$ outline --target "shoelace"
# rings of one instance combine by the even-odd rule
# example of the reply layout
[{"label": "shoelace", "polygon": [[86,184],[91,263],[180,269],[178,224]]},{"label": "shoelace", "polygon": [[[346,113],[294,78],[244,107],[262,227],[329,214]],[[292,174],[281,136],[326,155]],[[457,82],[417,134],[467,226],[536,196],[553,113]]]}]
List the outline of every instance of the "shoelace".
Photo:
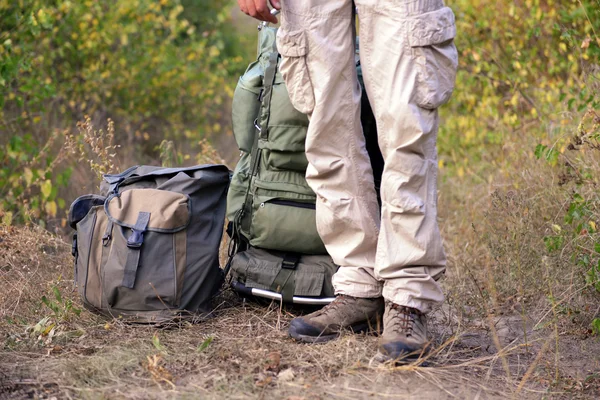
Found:
[{"label": "shoelace", "polygon": [[391,314],[391,319],[393,320],[398,324],[401,331],[408,336],[412,336],[414,326],[416,317],[420,315],[418,310],[413,309],[408,307],[402,306],[392,303],[390,307],[396,312]]},{"label": "shoelace", "polygon": [[337,296],[335,300],[323,308],[322,307],[320,315],[325,315],[332,311],[334,311],[340,307],[346,305],[348,299],[346,296],[340,295],[341,296]]}]

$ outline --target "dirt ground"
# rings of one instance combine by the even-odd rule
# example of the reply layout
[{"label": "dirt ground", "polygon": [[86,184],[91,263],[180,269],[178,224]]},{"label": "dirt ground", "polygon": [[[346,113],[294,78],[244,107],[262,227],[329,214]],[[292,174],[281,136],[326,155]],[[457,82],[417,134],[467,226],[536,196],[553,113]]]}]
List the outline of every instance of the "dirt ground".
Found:
[{"label": "dirt ground", "polygon": [[[283,307],[276,303],[260,303],[242,299],[227,289],[216,299],[214,317],[196,324],[185,323],[167,328],[127,325],[118,320],[108,320],[84,310],[74,291],[71,272],[70,245],[55,236],[30,228],[0,228],[0,283],[4,289],[0,297],[0,399],[42,398],[137,399],[195,398],[218,399],[330,399],[415,398],[421,399],[574,398],[600,398],[600,340],[579,325],[576,314],[551,328],[539,322],[549,310],[540,307],[536,315],[523,316],[513,311],[504,315],[482,317],[465,306],[457,307],[451,298],[432,315],[430,326],[438,348],[431,357],[409,365],[393,365],[380,362],[376,356],[377,336],[344,334],[339,340],[319,345],[298,344],[287,336],[286,329],[292,317],[307,310]],[[43,296],[56,306],[53,310],[44,303]]]}]

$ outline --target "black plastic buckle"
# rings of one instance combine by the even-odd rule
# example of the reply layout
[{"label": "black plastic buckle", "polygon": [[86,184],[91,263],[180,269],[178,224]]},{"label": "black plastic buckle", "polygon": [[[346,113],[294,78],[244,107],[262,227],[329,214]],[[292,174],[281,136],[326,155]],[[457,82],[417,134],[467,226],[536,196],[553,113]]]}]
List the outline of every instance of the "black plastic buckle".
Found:
[{"label": "black plastic buckle", "polygon": [[285,254],[285,255],[282,262],[282,268],[287,269],[296,269],[297,265],[299,261],[299,257],[298,255],[290,254]]}]

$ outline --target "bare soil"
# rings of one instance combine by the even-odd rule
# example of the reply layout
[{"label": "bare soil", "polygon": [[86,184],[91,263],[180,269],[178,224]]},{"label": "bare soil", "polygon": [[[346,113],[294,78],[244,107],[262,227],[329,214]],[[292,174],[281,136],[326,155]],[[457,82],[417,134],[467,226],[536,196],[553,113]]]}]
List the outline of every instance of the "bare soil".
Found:
[{"label": "bare soil", "polygon": [[[291,318],[307,310],[242,299],[227,289],[216,299],[214,317],[197,324],[184,323],[172,327],[134,326],[96,316],[83,308],[72,285],[70,244],[37,228],[1,227],[0,233],[0,398],[90,398],[95,399],[112,398],[141,399],[185,398],[334,399],[409,398],[435,399],[458,398],[481,399],[516,398],[600,398],[600,341],[577,321],[577,315],[562,318],[560,324],[549,327],[539,322],[548,311],[540,306],[535,315],[511,311],[504,315],[482,316],[450,295],[448,302],[434,312],[429,322],[438,348],[431,357],[408,365],[394,365],[377,361],[377,336],[344,334],[340,339],[321,345],[298,344],[287,336],[286,329]],[[58,313],[43,303],[42,295],[58,306]],[[61,301],[56,299],[54,287],[61,293]],[[560,328],[558,344],[553,332]]]}]

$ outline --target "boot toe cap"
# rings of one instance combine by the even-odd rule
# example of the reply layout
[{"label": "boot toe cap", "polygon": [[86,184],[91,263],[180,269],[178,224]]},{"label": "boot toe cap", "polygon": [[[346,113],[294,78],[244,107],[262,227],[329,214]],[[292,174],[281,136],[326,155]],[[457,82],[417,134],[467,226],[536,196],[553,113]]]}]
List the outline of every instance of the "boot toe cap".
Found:
[{"label": "boot toe cap", "polygon": [[423,355],[427,350],[425,346],[422,346],[399,341],[392,342],[384,343],[380,344],[379,348],[380,352],[391,359],[396,360],[401,359],[412,360],[417,359]]}]

